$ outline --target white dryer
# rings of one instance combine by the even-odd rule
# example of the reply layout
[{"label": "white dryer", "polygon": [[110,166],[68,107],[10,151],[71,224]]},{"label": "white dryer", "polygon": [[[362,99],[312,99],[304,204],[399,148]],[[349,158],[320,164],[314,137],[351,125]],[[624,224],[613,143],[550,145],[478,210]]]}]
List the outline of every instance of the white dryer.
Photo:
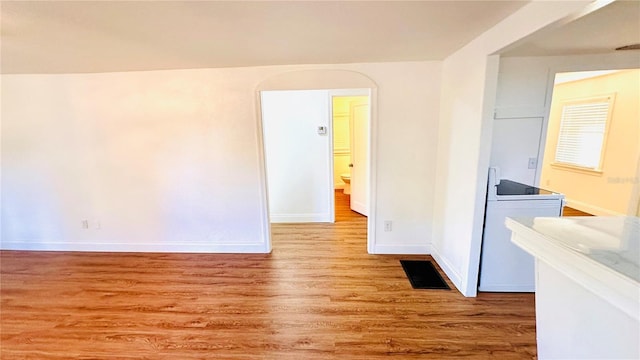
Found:
[{"label": "white dryer", "polygon": [[564,200],[564,195],[513,181],[500,179],[500,172],[498,168],[489,168],[487,201],[486,205],[479,278],[479,291],[503,292],[535,292],[535,269],[533,257],[511,242],[511,231],[505,227],[505,217],[561,217]]}]

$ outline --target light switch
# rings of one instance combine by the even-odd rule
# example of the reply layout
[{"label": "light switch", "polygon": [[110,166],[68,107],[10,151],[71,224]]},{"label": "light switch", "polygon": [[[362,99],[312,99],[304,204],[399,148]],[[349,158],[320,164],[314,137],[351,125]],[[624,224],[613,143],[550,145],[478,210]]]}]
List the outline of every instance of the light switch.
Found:
[{"label": "light switch", "polygon": [[321,135],[326,135],[327,133],[327,127],[325,126],[318,126],[318,134]]}]

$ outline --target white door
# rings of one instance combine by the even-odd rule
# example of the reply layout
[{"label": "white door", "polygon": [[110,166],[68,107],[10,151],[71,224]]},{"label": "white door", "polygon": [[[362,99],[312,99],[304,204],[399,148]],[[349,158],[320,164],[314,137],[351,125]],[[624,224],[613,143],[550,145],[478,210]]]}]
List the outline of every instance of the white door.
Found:
[{"label": "white door", "polygon": [[351,199],[350,201],[351,209],[363,215],[368,216],[369,202],[368,203],[369,185],[368,163],[369,115],[369,108],[368,97],[356,103],[352,103],[350,111],[351,131]]},{"label": "white door", "polygon": [[[334,201],[333,192],[332,166],[333,162],[330,129],[329,95],[327,90],[306,90],[302,91],[261,91],[262,123],[264,141],[270,218],[271,222],[334,222]],[[324,133],[318,127],[324,127]]]}]

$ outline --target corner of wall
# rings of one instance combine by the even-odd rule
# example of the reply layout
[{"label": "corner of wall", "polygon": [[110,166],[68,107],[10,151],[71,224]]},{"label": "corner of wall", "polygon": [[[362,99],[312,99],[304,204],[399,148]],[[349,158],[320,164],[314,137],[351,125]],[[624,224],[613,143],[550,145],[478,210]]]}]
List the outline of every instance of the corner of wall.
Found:
[{"label": "corner of wall", "polygon": [[456,287],[463,295],[467,296],[464,291],[465,287],[462,278],[460,274],[446,257],[444,257],[437,247],[432,244],[431,247],[431,255],[450,280],[451,280]]}]

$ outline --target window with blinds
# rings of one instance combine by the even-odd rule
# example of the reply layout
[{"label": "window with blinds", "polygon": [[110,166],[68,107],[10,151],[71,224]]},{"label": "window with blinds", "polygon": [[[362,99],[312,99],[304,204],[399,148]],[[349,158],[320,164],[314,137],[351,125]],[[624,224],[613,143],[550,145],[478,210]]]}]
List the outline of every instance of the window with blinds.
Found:
[{"label": "window with blinds", "polygon": [[602,168],[602,157],[606,141],[606,136],[609,124],[614,94],[603,97],[593,98],[572,101],[568,101],[563,104],[560,125],[558,141],[556,146],[555,163],[561,165],[565,165],[598,171]]}]

